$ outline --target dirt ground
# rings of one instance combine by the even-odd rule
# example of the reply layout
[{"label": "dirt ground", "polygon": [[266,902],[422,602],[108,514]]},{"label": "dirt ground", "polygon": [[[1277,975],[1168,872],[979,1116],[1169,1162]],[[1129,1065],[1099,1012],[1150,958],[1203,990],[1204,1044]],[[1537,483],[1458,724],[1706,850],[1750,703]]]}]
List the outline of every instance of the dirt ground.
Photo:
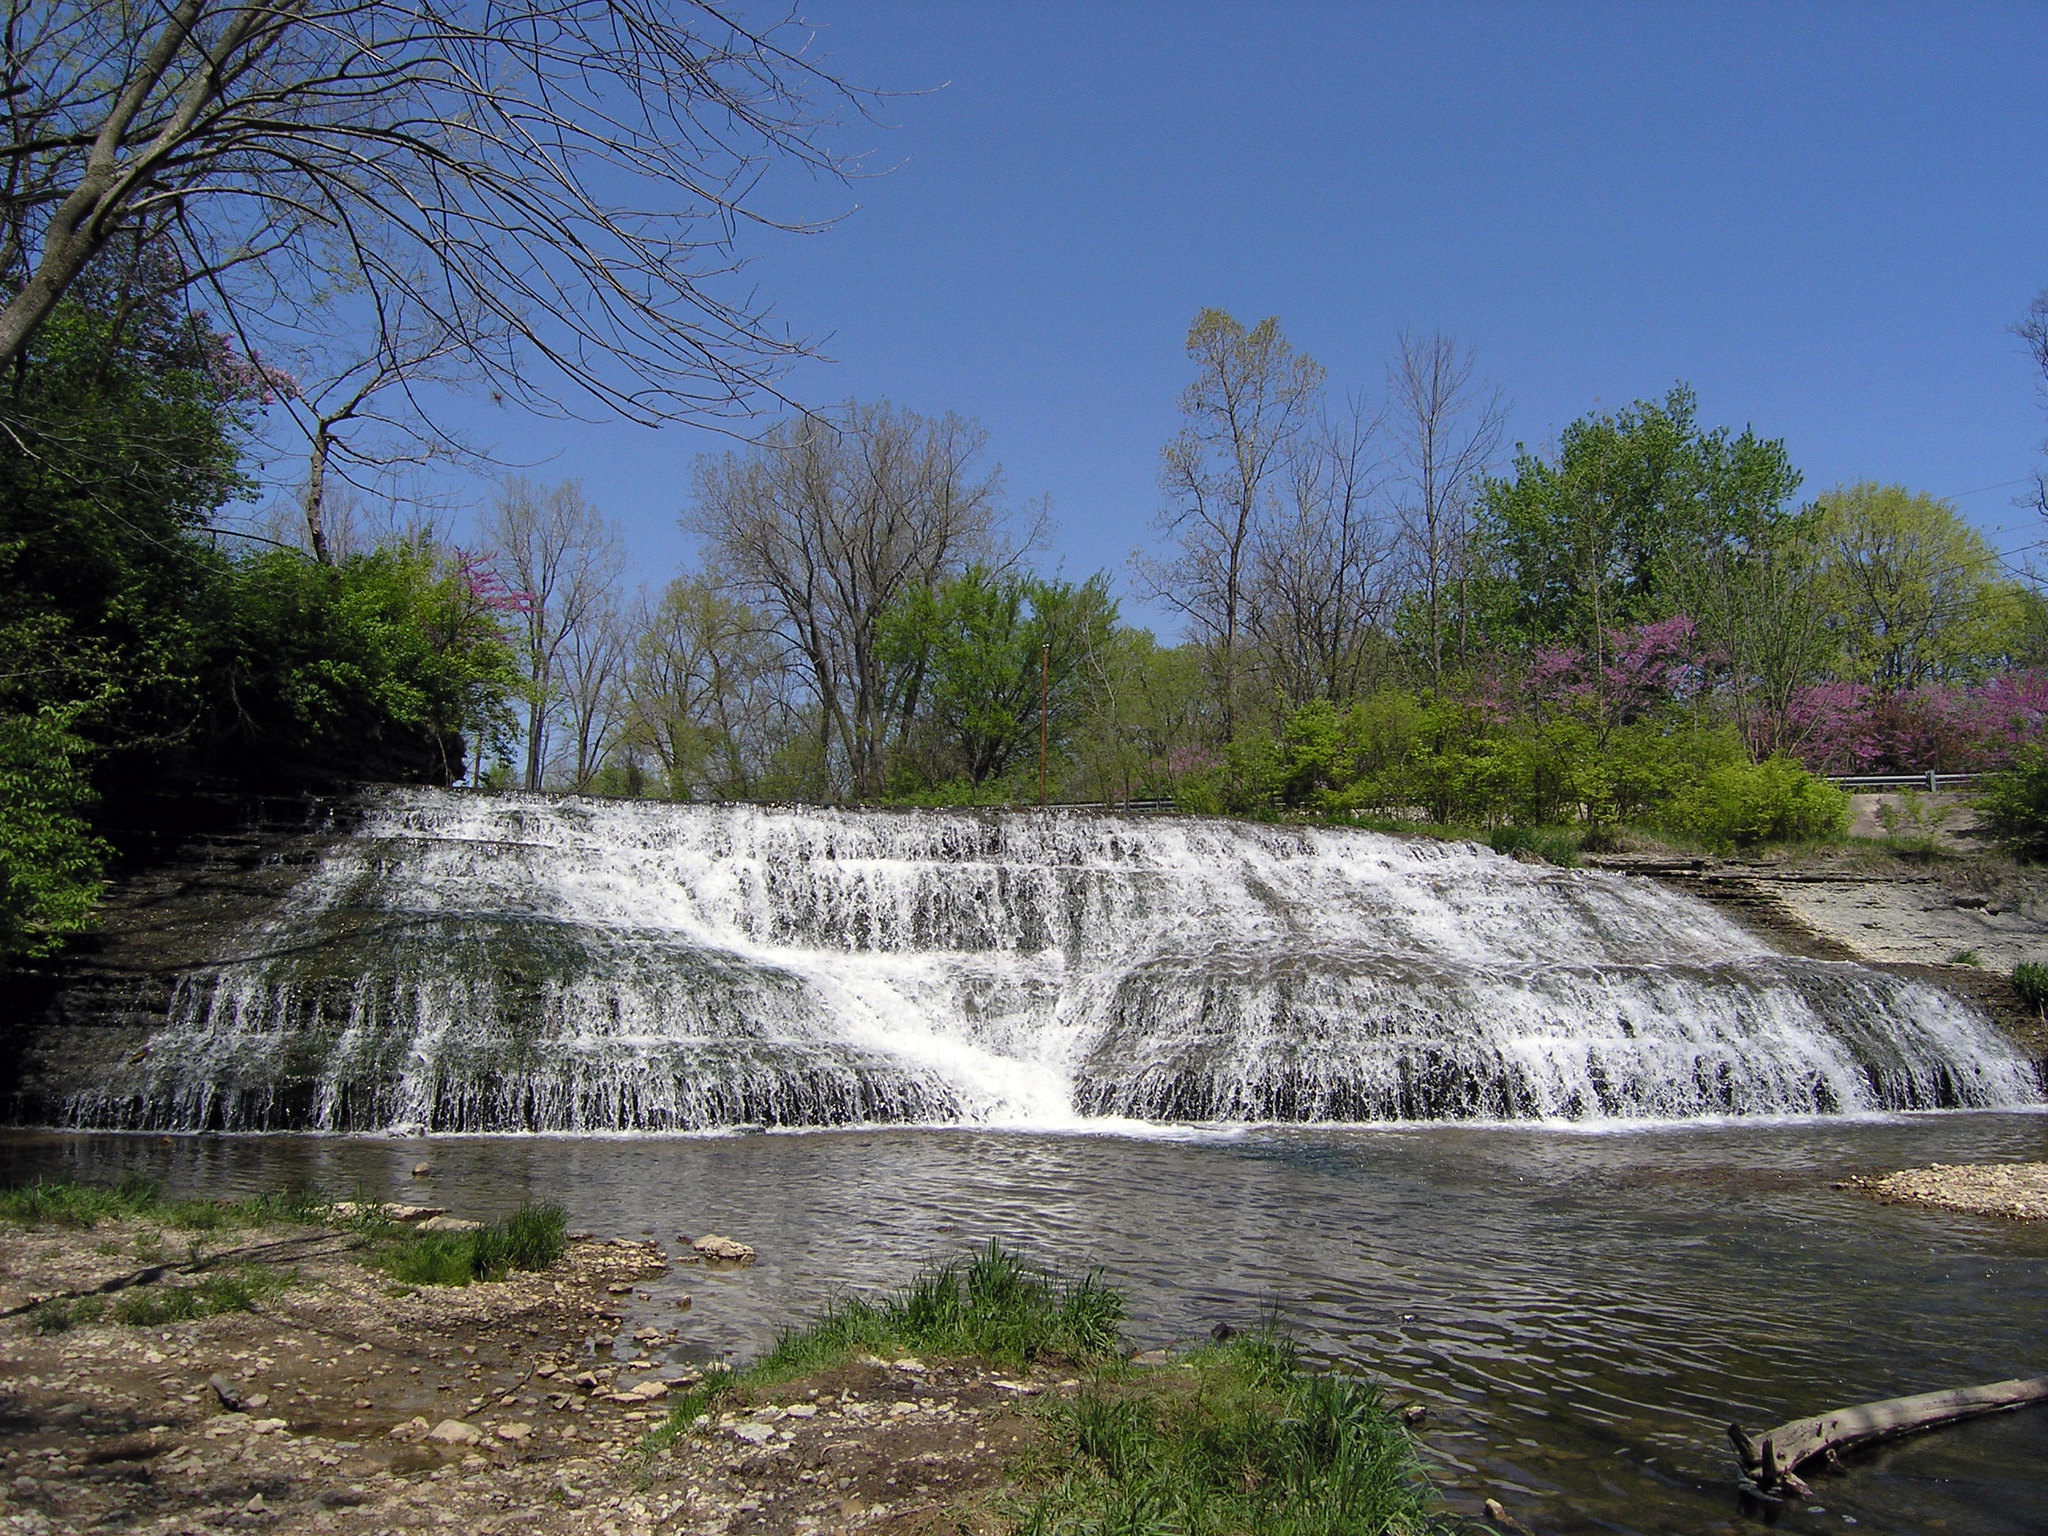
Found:
[{"label": "dirt ground", "polygon": [[[1016,1379],[938,1362],[867,1360],[722,1411],[661,1450],[646,1441],[668,1418],[665,1396],[697,1379],[693,1368],[668,1359],[673,1338],[642,1332],[609,1348],[621,1298],[670,1262],[654,1244],[581,1239],[554,1271],[461,1288],[406,1289],[356,1262],[345,1234],[310,1228],[214,1238],[210,1259],[286,1267],[297,1279],[251,1312],[144,1329],[105,1321],[57,1333],[36,1333],[26,1312],[42,1296],[83,1290],[186,1258],[182,1236],[129,1221],[82,1231],[0,1232],[0,1530],[24,1533],[385,1532],[457,1530],[468,1536],[647,1536],[651,1533],[972,1532],[988,1529],[1007,1465],[1035,1436],[1031,1399],[1079,1384],[1058,1378]],[[209,1382],[218,1376],[240,1410]]]}]

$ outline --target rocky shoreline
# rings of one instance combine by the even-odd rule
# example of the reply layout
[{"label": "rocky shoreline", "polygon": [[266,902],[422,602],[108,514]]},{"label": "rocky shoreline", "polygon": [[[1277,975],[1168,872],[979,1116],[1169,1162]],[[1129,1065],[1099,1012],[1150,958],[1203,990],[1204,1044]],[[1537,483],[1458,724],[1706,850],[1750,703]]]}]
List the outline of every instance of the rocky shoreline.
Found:
[{"label": "rocky shoreline", "polygon": [[182,1238],[141,1221],[117,1221],[82,1230],[7,1231],[0,1241],[0,1529],[36,1536],[93,1529],[175,1536],[235,1531],[330,1533],[458,1530],[472,1536],[652,1536],[661,1533],[997,1532],[1007,1469],[1041,1434],[1034,1403],[1080,1386],[1061,1370],[1004,1373],[966,1363],[867,1357],[769,1391],[730,1395],[681,1433],[669,1432],[669,1399],[701,1379],[698,1370],[667,1358],[673,1335],[639,1336],[633,1359],[613,1360],[609,1346],[627,1296],[671,1261],[654,1243],[581,1238],[552,1270],[455,1288],[405,1288],[358,1261],[347,1234],[319,1227],[260,1231],[209,1244],[208,1264],[275,1266],[292,1279],[258,1308],[155,1327],[99,1320],[53,1333],[35,1329],[37,1303],[130,1281]]}]

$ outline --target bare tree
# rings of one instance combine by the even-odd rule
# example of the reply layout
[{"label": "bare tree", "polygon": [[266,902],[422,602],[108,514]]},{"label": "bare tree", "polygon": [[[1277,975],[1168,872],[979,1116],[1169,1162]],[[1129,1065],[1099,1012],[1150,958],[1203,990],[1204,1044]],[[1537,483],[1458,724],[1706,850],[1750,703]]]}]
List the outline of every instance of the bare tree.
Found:
[{"label": "bare tree", "polygon": [[[2023,340],[2041,376],[2040,384],[2044,399],[2048,399],[2048,289],[2035,297],[2025,318],[2013,326],[2013,332]],[[2037,470],[2032,477],[2031,501],[2037,511],[2048,516],[2048,470]]]},{"label": "bare tree", "polygon": [[[1424,644],[1432,687],[1442,686],[1446,598],[1455,591],[1461,626],[1470,612],[1465,588],[1470,576],[1473,507],[1480,482],[1501,442],[1507,409],[1500,392],[1475,380],[1476,358],[1441,331],[1422,338],[1403,332],[1389,372],[1389,412],[1396,449],[1400,509],[1425,618]],[[1461,629],[1457,646],[1462,655],[1467,641]]]},{"label": "bare tree", "polygon": [[337,247],[361,273],[366,320],[386,339],[403,309],[428,317],[456,338],[463,367],[503,394],[543,408],[587,404],[643,422],[742,409],[804,345],[773,322],[752,296],[720,297],[743,225],[799,228],[762,212],[762,178],[778,163],[834,178],[850,167],[826,149],[818,103],[865,104],[804,56],[809,33],[794,19],[757,31],[705,0],[454,0],[436,7],[397,0],[1,0],[0,106],[8,125],[0,166],[0,365],[13,359],[108,243],[135,234],[176,257],[181,282],[204,286],[245,338],[297,320],[326,287]]},{"label": "bare tree", "polygon": [[1255,539],[1298,438],[1313,418],[1325,375],[1318,363],[1294,352],[1271,317],[1249,330],[1221,310],[1203,309],[1187,334],[1187,352],[1198,373],[1179,400],[1185,425],[1164,450],[1159,484],[1166,500],[1158,525],[1176,541],[1177,554],[1164,562],[1141,561],[1137,570],[1148,594],[1184,613],[1213,659],[1225,738],[1234,734],[1248,581]]},{"label": "bare tree", "polygon": [[614,596],[622,565],[616,532],[572,481],[544,489],[520,478],[505,481],[485,521],[485,536],[496,551],[502,580],[517,595],[517,646],[524,673],[520,692],[525,714],[524,788],[540,790],[547,761],[550,728],[564,702],[566,659],[575,645],[586,643]]},{"label": "bare tree", "polygon": [[820,751],[843,762],[847,785],[856,797],[872,797],[882,786],[889,732],[898,710],[879,643],[881,616],[903,591],[945,578],[993,549],[1000,502],[1000,471],[975,468],[987,438],[981,427],[951,414],[933,419],[883,404],[851,403],[833,420],[805,417],[774,428],[756,448],[700,457],[695,471],[695,503],[684,524],[700,536],[736,591],[768,615],[781,638],[801,660],[806,685],[816,701]]},{"label": "bare tree", "polygon": [[575,792],[589,790],[625,721],[627,708],[626,683],[631,637],[614,588],[602,590],[585,621],[568,630],[558,661],[560,707],[569,738],[560,757],[566,772],[561,775]]},{"label": "bare tree", "polygon": [[[319,339],[301,350],[288,377],[269,354],[262,370],[281,411],[305,440],[308,461],[299,504],[308,545],[317,560],[328,564],[333,555],[328,513],[336,482],[375,496],[395,473],[448,462],[482,465],[487,459],[460,437],[435,423],[419,394],[424,387],[460,385],[466,349],[490,327],[488,317],[469,312],[452,321],[423,311],[400,295],[377,325],[365,332],[342,325],[318,326]],[[351,341],[363,342],[363,350],[350,350]]]},{"label": "bare tree", "polygon": [[1363,690],[1374,653],[1381,643],[1396,589],[1397,534],[1378,499],[1387,474],[1377,450],[1377,423],[1356,399],[1343,418],[1322,420],[1296,444],[1286,464],[1286,501],[1260,526],[1251,548],[1246,627],[1280,697],[1293,706],[1315,698],[1348,699]]}]

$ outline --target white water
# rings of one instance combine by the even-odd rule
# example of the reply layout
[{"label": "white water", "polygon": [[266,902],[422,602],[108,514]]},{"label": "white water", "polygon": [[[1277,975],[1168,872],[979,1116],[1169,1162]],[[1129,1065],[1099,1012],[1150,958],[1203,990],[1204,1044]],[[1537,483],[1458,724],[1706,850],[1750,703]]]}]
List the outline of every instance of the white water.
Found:
[{"label": "white water", "polygon": [[2021,1105],[2042,1100],[2033,1066],[1973,1008],[1936,988],[1852,965],[1783,958],[1700,903],[1641,879],[1525,866],[1481,849],[1346,831],[1080,814],[889,813],[587,801],[391,791],[235,958],[184,978],[148,1054],[69,1106],[74,1123],[125,1126],[604,1130],[888,1120],[1066,1127],[1118,1116],[1147,1120],[1595,1119]]}]

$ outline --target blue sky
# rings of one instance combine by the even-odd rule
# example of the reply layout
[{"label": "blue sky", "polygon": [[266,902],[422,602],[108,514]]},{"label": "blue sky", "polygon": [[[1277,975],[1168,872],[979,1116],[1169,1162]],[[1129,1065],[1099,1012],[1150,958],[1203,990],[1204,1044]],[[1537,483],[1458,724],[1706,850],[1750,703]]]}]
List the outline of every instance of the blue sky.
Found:
[{"label": "blue sky", "polygon": [[[848,214],[824,234],[754,240],[748,279],[831,358],[799,367],[789,386],[805,402],[885,396],[924,413],[952,409],[981,419],[1016,500],[1049,495],[1058,529],[1049,558],[1074,576],[1123,563],[1150,535],[1159,448],[1174,429],[1187,323],[1202,305],[1279,319],[1292,341],[1326,365],[1334,387],[1374,390],[1401,328],[1454,332],[1512,401],[1511,436],[1540,445],[1575,415],[1693,383],[1704,419],[1784,437],[1811,490],[1872,477],[1951,497],[2006,548],[2040,539],[2037,520],[2011,506],[2048,433],[2038,382],[2009,328],[2048,279],[2048,6],[2021,5],[1316,5],[906,4],[821,0],[809,10],[825,60],[848,80],[910,92],[837,140],[885,171],[847,188],[781,183],[781,205]],[[719,443],[699,430],[580,426],[493,417],[477,406],[476,427],[547,479],[575,477],[627,530],[639,578],[664,581],[691,553],[675,525],[693,455]]]}]

